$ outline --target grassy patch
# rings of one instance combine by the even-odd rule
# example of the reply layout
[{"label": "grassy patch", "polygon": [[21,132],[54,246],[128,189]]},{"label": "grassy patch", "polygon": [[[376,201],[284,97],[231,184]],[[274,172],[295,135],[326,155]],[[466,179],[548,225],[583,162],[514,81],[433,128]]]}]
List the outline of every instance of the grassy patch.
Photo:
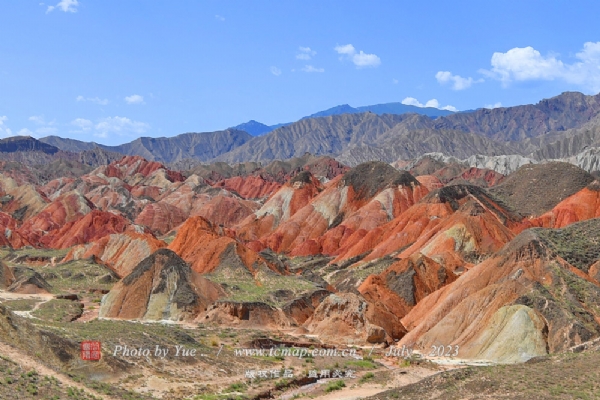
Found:
[{"label": "grassy patch", "polygon": [[76,301],[58,299],[54,299],[40,305],[38,309],[32,312],[32,316],[46,321],[55,322],[69,322],[80,317],[82,313],[82,304]]},{"label": "grassy patch", "polygon": [[591,264],[600,259],[600,218],[588,220],[573,224],[561,229],[545,229],[539,228],[535,230],[539,237],[548,245],[556,251],[558,255],[577,268],[587,273]]},{"label": "grassy patch", "polygon": [[4,300],[3,303],[9,308],[13,311],[31,311],[34,307],[41,300],[29,299],[18,299],[16,300]]},{"label": "grassy patch", "polygon": [[344,381],[342,380],[336,380],[338,381],[331,382],[328,384],[325,390],[327,393],[343,389],[346,385]]},{"label": "grassy patch", "polygon": [[88,260],[77,260],[51,267],[42,268],[39,271],[44,278],[52,287],[54,293],[72,292],[81,293],[88,293],[90,289],[94,290],[110,290],[118,278],[109,269],[102,265],[91,262]]},{"label": "grassy patch", "polygon": [[318,289],[315,284],[298,276],[283,276],[275,274],[270,271],[259,271],[254,278],[249,274],[243,274],[236,270],[225,268],[220,268],[213,273],[204,276],[209,279],[222,285],[228,293],[228,299],[232,301],[243,302],[262,302],[274,306],[280,306],[304,293]]}]

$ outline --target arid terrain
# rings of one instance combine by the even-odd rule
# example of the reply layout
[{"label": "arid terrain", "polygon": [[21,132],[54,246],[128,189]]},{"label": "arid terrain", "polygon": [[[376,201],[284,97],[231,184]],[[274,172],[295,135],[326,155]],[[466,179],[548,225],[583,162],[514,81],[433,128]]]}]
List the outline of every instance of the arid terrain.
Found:
[{"label": "arid terrain", "polygon": [[[339,158],[323,155],[270,152],[273,141],[252,139],[229,153],[211,154],[211,164],[186,153],[162,162],[164,157],[120,154],[114,149],[88,148],[74,142],[12,138],[4,143],[0,175],[0,398],[215,399],[317,398],[322,399],[388,398],[459,399],[484,398],[599,398],[598,349],[600,334],[600,183],[593,159],[559,160],[555,157],[524,160],[523,155],[464,157],[483,148],[499,149],[511,140],[529,141],[529,149],[550,149],[531,138],[549,137],[560,121],[572,124],[564,129],[595,128],[599,110],[598,97],[566,94],[548,101],[563,114],[544,103],[510,109],[515,119],[546,121],[534,128],[501,130],[500,114],[481,112],[443,116],[353,114],[317,117],[273,130],[269,135],[282,141],[292,135],[352,132],[348,143],[331,142]],[[376,158],[366,151],[358,158],[358,136],[384,143],[425,130],[445,135],[461,131],[475,147],[454,154],[424,153],[425,148]],[[218,137],[244,138],[245,131],[220,131]],[[578,114],[568,103],[574,98],[588,107]],[[212,142],[190,136],[196,151]],[[556,139],[565,141],[579,133],[565,129]],[[100,353],[90,353],[87,342],[99,343]]]}]

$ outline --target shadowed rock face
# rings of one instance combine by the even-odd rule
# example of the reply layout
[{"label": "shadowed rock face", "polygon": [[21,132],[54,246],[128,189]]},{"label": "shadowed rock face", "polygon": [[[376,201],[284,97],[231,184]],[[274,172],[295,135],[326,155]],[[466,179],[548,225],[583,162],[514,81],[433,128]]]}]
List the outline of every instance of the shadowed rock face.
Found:
[{"label": "shadowed rock face", "polygon": [[48,283],[38,272],[33,269],[25,267],[15,267],[13,270],[14,280],[7,290],[11,292],[30,294],[47,293],[51,291],[51,287]]},{"label": "shadowed rock face", "polygon": [[221,300],[212,305],[208,310],[205,316],[201,320],[202,322],[209,323],[247,328],[275,329],[284,328],[290,328],[291,322],[281,310],[265,303],[257,302],[236,302]]},{"label": "shadowed rock face", "polygon": [[401,317],[407,314],[417,303],[430,294],[457,279],[455,273],[429,258],[416,252],[413,256],[392,263],[385,271],[378,275],[370,275],[358,288],[359,292],[371,303],[377,303],[385,307],[396,316]]},{"label": "shadowed rock face", "polygon": [[323,339],[329,342],[338,343],[348,343],[348,341],[376,343],[382,343],[389,339],[388,335],[382,327],[374,324],[370,321],[367,302],[357,295],[349,293],[330,294],[317,308],[312,316],[305,322],[304,326],[311,334],[317,334]]},{"label": "shadowed rock face", "polygon": [[0,152],[8,152],[31,151],[37,151],[42,152],[48,154],[56,154],[59,150],[57,147],[47,144],[30,137],[22,136],[16,136],[0,140]]},{"label": "shadowed rock face", "polygon": [[15,281],[15,277],[11,269],[4,263],[0,261],[0,289],[5,289],[9,287]]},{"label": "shadowed rock face", "polygon": [[317,290],[307,295],[296,299],[295,299],[284,305],[282,309],[286,316],[299,325],[301,325],[313,314],[315,310],[327,296],[329,296],[330,292],[326,290]]},{"label": "shadowed rock face", "polygon": [[190,320],[196,317],[211,303],[223,294],[221,288],[194,273],[186,263],[172,251],[167,249],[160,249],[139,263],[134,270],[121,281],[116,284],[103,300],[100,312],[100,317],[153,320]]}]

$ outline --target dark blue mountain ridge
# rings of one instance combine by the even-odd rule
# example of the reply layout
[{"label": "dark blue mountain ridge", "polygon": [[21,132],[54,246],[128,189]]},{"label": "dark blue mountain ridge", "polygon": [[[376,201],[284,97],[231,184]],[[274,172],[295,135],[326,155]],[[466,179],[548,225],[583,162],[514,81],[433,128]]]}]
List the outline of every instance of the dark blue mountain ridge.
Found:
[{"label": "dark blue mountain ridge", "polygon": [[[406,105],[398,102],[397,102],[357,107],[353,107],[347,104],[339,105],[301,118],[301,120],[305,119],[346,114],[355,114],[367,112],[371,112],[378,115],[389,114],[398,114],[414,113],[427,116],[433,118],[454,114],[454,112],[430,107],[419,107],[410,105]],[[285,123],[269,126],[253,120],[247,122],[233,127],[234,129],[243,130],[253,136],[259,136],[291,123]]]}]

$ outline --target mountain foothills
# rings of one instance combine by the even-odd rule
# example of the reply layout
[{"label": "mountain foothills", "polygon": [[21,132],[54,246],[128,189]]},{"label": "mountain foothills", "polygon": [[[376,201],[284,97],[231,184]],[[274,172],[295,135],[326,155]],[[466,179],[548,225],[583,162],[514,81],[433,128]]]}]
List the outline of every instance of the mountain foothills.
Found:
[{"label": "mountain foothills", "polygon": [[[246,388],[260,399],[292,385],[289,381],[247,381],[243,372],[253,363],[303,371],[312,361],[254,357],[216,360],[218,348],[259,347],[264,343],[322,349],[349,346],[378,349],[405,348],[425,356],[439,346],[457,351],[453,357],[469,363],[522,363],[596,346],[600,343],[600,211],[599,141],[600,97],[569,93],[532,105],[436,116],[363,112],[310,117],[257,136],[237,129],[153,139],[145,137],[115,148],[68,139],[16,137],[0,141],[0,333],[0,347],[6,342],[33,359],[39,345],[53,355],[43,362],[71,374],[119,380],[119,390],[157,385],[169,399],[167,382],[135,384],[136,380],[176,367],[168,373],[217,383],[212,388],[181,385],[191,393],[235,393]],[[207,359],[140,364],[113,354],[95,364],[82,363],[74,355],[79,341],[95,339],[112,346],[170,343],[195,345]],[[403,361],[381,352],[377,362],[396,369]],[[375,361],[365,355],[347,366],[366,366]],[[26,334],[35,339],[32,345],[19,338]],[[373,378],[361,370],[360,381]],[[298,380],[293,385],[316,383]]]}]

